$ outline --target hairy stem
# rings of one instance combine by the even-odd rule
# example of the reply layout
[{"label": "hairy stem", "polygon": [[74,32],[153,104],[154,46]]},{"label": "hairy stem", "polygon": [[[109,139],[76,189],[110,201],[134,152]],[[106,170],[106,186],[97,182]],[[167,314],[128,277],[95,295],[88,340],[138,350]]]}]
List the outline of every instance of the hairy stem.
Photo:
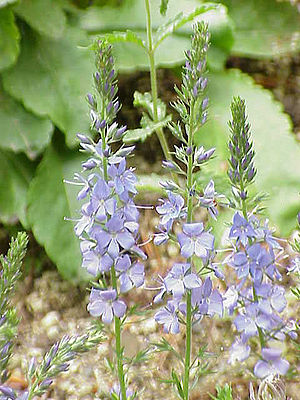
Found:
[{"label": "hairy stem", "polygon": [[[183,386],[184,398],[185,400],[189,400],[189,382],[190,366],[191,354],[192,332],[192,311],[191,296],[191,292],[189,289],[187,292],[187,297],[186,324],[186,336],[185,359],[185,366]],[[193,196],[192,192],[193,178],[193,152],[188,156],[187,181],[187,221],[188,223],[192,222],[193,216]],[[194,103],[192,103],[190,110],[191,110],[189,127],[188,140],[188,146],[189,148],[193,146],[193,134],[194,112]],[[187,260],[190,264],[190,271],[192,268],[192,257]]]}]

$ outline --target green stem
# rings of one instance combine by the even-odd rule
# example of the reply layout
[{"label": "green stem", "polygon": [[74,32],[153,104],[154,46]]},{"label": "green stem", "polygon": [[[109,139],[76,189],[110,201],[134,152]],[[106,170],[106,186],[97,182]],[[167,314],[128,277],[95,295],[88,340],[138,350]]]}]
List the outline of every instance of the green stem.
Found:
[{"label": "green stem", "polygon": [[[158,121],[158,104],[157,83],[155,62],[154,55],[155,50],[153,44],[151,18],[150,4],[149,0],[145,0],[146,13],[147,17],[147,28],[148,50],[148,54],[150,66],[150,73],[151,89],[153,105],[153,119],[156,124]],[[156,130],[156,133],[158,138],[166,160],[172,161],[172,156],[171,156],[168,144],[162,128],[161,127]],[[175,173],[171,173],[173,180],[178,184],[178,177]]]},{"label": "green stem", "polygon": [[[258,326],[257,327],[259,336],[260,346],[261,344],[261,349],[265,347],[265,340],[262,329]],[[258,299],[257,295],[256,293],[254,285],[253,288],[253,295],[254,301],[256,301],[257,303]]]},{"label": "green stem", "polygon": [[[245,199],[241,199],[242,205],[242,210],[244,218],[248,221],[247,210],[246,204],[246,200]],[[241,192],[244,192],[245,189],[244,184],[244,183],[241,179],[241,183],[240,186]]]},{"label": "green stem", "polygon": [[[191,354],[192,332],[192,311],[191,296],[191,292],[189,289],[187,292],[187,297],[186,324],[186,335],[185,358],[185,366],[183,386],[184,399],[187,400],[189,399],[189,382],[190,366]],[[187,221],[188,223],[192,222],[193,216],[193,197],[191,192],[193,183],[193,152],[188,156],[187,181]],[[194,103],[192,103],[190,110],[191,110],[189,126],[188,143],[188,147],[193,147],[193,134],[194,112]],[[192,268],[192,257],[187,260],[190,264],[190,272]]]},{"label": "green stem", "polygon": [[[103,161],[103,165],[104,177],[105,181],[108,181],[108,174],[107,170],[108,168],[107,159],[104,154],[102,160]],[[104,152],[106,147],[106,143],[105,132],[103,128],[101,131],[102,149],[103,154]]]},{"label": "green stem", "polygon": [[[120,319],[116,316],[114,317],[115,329],[116,350],[117,360],[117,366],[118,376],[120,387],[120,391],[122,400],[126,400],[127,399],[126,394],[126,389],[124,372],[123,365],[123,355],[121,343],[121,323]],[[117,291],[117,281],[115,269],[114,264],[111,269],[111,274],[112,284],[113,288]]]},{"label": "green stem", "polygon": [[[258,325],[257,327],[261,348],[264,348],[265,346],[265,342],[264,335],[262,330]],[[247,211],[246,200],[244,199],[242,199],[242,210],[244,218],[248,221],[248,216]],[[253,297],[255,302],[259,301],[258,300],[254,285],[253,286]],[[244,184],[242,180],[240,185],[241,191],[244,191]]]}]

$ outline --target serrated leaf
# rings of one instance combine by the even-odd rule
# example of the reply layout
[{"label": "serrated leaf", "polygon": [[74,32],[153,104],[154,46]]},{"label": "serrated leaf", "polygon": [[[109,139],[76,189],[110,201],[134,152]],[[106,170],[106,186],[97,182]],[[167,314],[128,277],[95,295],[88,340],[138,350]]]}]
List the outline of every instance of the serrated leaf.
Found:
[{"label": "serrated leaf", "polygon": [[25,152],[27,156],[31,159],[35,158],[49,143],[54,127],[49,119],[38,117],[25,110],[23,106],[2,90],[1,81],[0,84],[0,134],[1,136],[0,147],[4,149],[11,150],[15,152]]},{"label": "serrated leaf", "polygon": [[3,75],[3,83],[6,91],[24,104],[26,108],[41,116],[48,116],[60,130],[66,134],[66,141],[69,146],[73,146],[77,143],[75,133],[79,131],[87,131],[89,127],[88,109],[85,99],[86,92],[92,87],[92,76],[93,70],[92,53],[78,48],[78,44],[87,39],[78,31],[70,27],[61,39],[57,40],[50,39],[43,36],[36,35],[31,31],[25,29],[22,49],[17,64]]},{"label": "serrated leaf", "polygon": [[10,224],[16,223],[16,221],[20,220],[24,227],[28,227],[26,213],[26,207],[27,203],[26,200],[28,187],[34,171],[34,165],[22,154],[17,154],[7,151],[0,150],[0,218],[2,222]]},{"label": "serrated leaf", "polygon": [[190,13],[185,15],[181,12],[164,24],[160,26],[157,30],[156,35],[156,39],[154,43],[154,48],[158,47],[163,40],[188,22],[193,21],[195,17],[212,10],[217,10],[218,5],[214,4],[204,4],[200,7],[198,7]]},{"label": "serrated leaf", "polygon": [[[90,7],[82,16],[80,20],[81,26],[92,34],[110,32],[114,30],[123,31],[127,29],[137,32],[142,38],[146,38],[144,0],[137,0],[133,2],[129,0],[124,0],[116,13],[115,8],[111,7]],[[214,58],[218,61],[210,62],[210,66],[214,68],[222,69],[227,57],[233,43],[233,29],[232,22],[228,16],[225,7],[219,6],[218,11],[209,11],[195,18],[195,20],[205,19],[209,24],[212,37],[212,44],[210,52],[214,54]],[[184,61],[184,50],[188,49],[190,45],[190,36],[192,32],[191,23],[187,23],[172,35],[166,38],[157,49],[155,53],[155,58],[157,66],[172,66],[180,64]],[[124,43],[120,44],[116,43],[114,53],[116,57],[118,68],[123,71],[130,71],[138,69],[149,69],[149,63],[147,55],[142,49],[135,46],[130,43]],[[187,15],[193,13],[197,7],[201,6],[201,2],[196,0],[185,0],[177,1],[173,0],[169,8],[168,13],[171,20],[182,11]],[[159,12],[159,0],[155,0],[151,2],[152,26],[154,31],[166,22]]]},{"label": "serrated leaf", "polygon": [[137,141],[141,141],[143,142],[153,133],[159,129],[164,127],[170,122],[172,118],[169,114],[165,119],[161,120],[156,123],[152,121],[145,115],[144,114],[141,121],[141,125],[144,125],[144,127],[137,129],[132,130],[128,130],[126,134],[123,138],[124,143],[129,143]]},{"label": "serrated leaf", "polygon": [[64,31],[66,24],[66,17],[64,12],[60,4],[60,2],[51,0],[21,0],[19,4],[14,7],[14,11],[16,12],[18,16],[25,20],[31,27],[41,34],[53,38],[60,38]]},{"label": "serrated leaf", "polygon": [[209,96],[211,103],[208,123],[196,134],[196,143],[209,147],[216,147],[216,158],[209,163],[211,169],[223,171],[228,156],[227,145],[229,134],[227,123],[230,118],[230,104],[233,96],[239,95],[246,100],[247,110],[249,117],[249,121],[252,127],[254,146],[256,152],[255,163],[257,169],[256,186],[258,191],[267,193],[271,196],[266,205],[272,222],[280,226],[280,234],[287,235],[295,225],[296,215],[299,210],[300,199],[299,195],[300,189],[300,147],[292,133],[290,119],[283,111],[282,105],[274,100],[271,93],[255,84],[251,78],[237,70],[231,70],[222,72],[210,73]]},{"label": "serrated leaf", "polygon": [[12,4],[16,3],[18,1],[16,0],[0,0],[0,9]]},{"label": "serrated leaf", "polygon": [[111,43],[122,42],[128,42],[136,44],[140,46],[146,50],[146,46],[144,40],[141,39],[135,32],[128,30],[125,31],[127,32],[119,32],[117,31],[110,33],[105,34],[105,38]]},{"label": "serrated leaf", "polygon": [[282,2],[274,0],[249,0],[245,1],[225,0],[220,1],[227,6],[228,11],[236,26],[235,33],[235,40],[232,52],[239,55],[257,58],[268,58],[288,53],[297,52],[300,48],[300,30],[299,32],[300,21],[299,12],[296,5],[293,5],[288,2]]},{"label": "serrated leaf", "polygon": [[[152,119],[154,118],[153,111],[153,103],[151,93],[147,92],[143,93],[136,91],[134,93],[134,99],[133,103],[135,107],[143,107],[149,114]],[[161,99],[157,99],[157,116],[159,120],[163,119],[166,115],[166,105]]]},{"label": "serrated leaf", "polygon": [[14,64],[18,56],[19,52],[19,46],[20,36],[19,31],[16,25],[13,12],[9,9],[0,9],[0,70],[7,68]]},{"label": "serrated leaf", "polygon": [[81,208],[76,199],[77,192],[74,187],[63,182],[64,179],[72,180],[74,172],[81,170],[81,162],[84,158],[78,154],[64,149],[60,145],[60,152],[53,146],[49,146],[38,168],[35,176],[30,185],[28,196],[28,217],[35,237],[40,244],[44,246],[47,253],[52,260],[56,263],[58,270],[63,277],[74,282],[78,281],[82,277],[81,262],[81,256],[79,248],[79,242],[74,233],[73,223],[69,221],[65,221],[63,217],[78,217],[77,210]]}]

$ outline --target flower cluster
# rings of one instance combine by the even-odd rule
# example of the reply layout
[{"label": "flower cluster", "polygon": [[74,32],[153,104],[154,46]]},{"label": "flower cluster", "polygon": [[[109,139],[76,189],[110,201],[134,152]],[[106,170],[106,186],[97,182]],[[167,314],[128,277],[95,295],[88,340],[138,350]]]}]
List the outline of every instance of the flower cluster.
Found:
[{"label": "flower cluster", "polygon": [[120,106],[117,96],[116,76],[111,46],[106,41],[96,40],[95,45],[97,71],[94,76],[95,95],[87,94],[87,100],[90,107],[91,127],[97,134],[96,141],[82,134],[78,134],[82,150],[89,154],[89,158],[82,164],[82,174],[75,174],[75,179],[82,187],[78,194],[78,200],[83,201],[81,209],[81,215],[75,226],[75,233],[81,240],[82,265],[94,278],[98,279],[91,291],[87,309],[93,317],[101,317],[103,323],[108,324],[114,322],[114,333],[116,341],[116,359],[121,397],[126,398],[126,385],[123,367],[123,352],[121,344],[121,329],[126,317],[127,304],[120,298],[121,293],[127,292],[134,287],[141,287],[144,282],[144,265],[136,259],[146,259],[145,255],[138,245],[139,213],[133,199],[137,193],[136,186],[137,179],[132,168],[127,167],[126,157],[133,151],[134,147],[117,146],[117,143],[127,131],[125,126],[119,127],[115,119]]},{"label": "flower cluster", "polygon": [[245,199],[247,195],[246,187],[252,182],[256,174],[256,171],[253,162],[254,154],[252,142],[250,140],[250,125],[247,121],[247,117],[245,111],[245,101],[239,97],[235,97],[231,104],[232,121],[229,122],[229,126],[231,131],[231,135],[228,146],[229,147],[230,155],[229,161],[230,167],[228,171],[228,174],[232,183],[233,187],[238,189],[238,194],[241,199]]},{"label": "flower cluster", "polygon": [[[132,169],[126,167],[126,157],[132,152],[133,147],[121,147],[116,151],[112,152],[112,145],[120,139],[126,131],[126,126],[119,127],[115,121],[116,114],[120,107],[117,95],[116,75],[114,69],[114,63],[111,46],[104,41],[96,41],[96,63],[97,71],[94,75],[94,83],[96,90],[96,95],[88,94],[87,98],[90,108],[91,124],[93,129],[99,134],[96,141],[83,135],[78,135],[82,149],[91,155],[86,162],[82,162],[83,174],[75,174],[75,178],[82,187],[77,198],[84,201],[81,210],[81,216],[75,227],[75,232],[81,241],[82,265],[89,273],[95,277],[111,273],[111,287],[92,288],[88,310],[94,316],[101,316],[104,323],[111,323],[115,315],[119,318],[124,317],[126,310],[126,305],[119,297],[119,293],[129,291],[133,286],[138,287],[142,285],[144,280],[144,269],[142,264],[133,260],[136,255],[145,259],[144,253],[137,247],[139,213],[133,199],[137,192],[135,186],[137,179]],[[120,290],[116,281],[120,281]]]},{"label": "flower cluster", "polygon": [[281,350],[277,348],[275,342],[284,340],[286,333],[294,338],[296,334],[293,328],[288,328],[281,315],[287,304],[284,288],[278,284],[282,278],[278,268],[278,261],[282,253],[282,248],[270,229],[267,221],[261,221],[251,213],[247,211],[247,194],[245,190],[246,185],[252,182],[255,172],[253,161],[254,154],[252,142],[250,140],[250,129],[245,112],[245,102],[239,98],[235,98],[231,106],[233,120],[229,123],[232,133],[229,149],[231,154],[229,177],[234,188],[236,188],[240,196],[240,211],[235,212],[229,235],[234,247],[232,252],[224,261],[234,270],[238,283],[229,287],[224,297],[224,305],[231,315],[234,310],[238,313],[234,320],[235,327],[241,336],[232,345],[229,362],[242,361],[248,358],[250,352],[249,339],[258,336],[260,343],[262,358],[255,365],[254,372],[259,378],[263,378],[272,373],[285,374],[289,367],[289,363],[281,357]]},{"label": "flower cluster", "polygon": [[[166,294],[171,295],[168,299],[166,306],[156,313],[155,318],[158,323],[163,325],[165,332],[179,333],[179,323],[184,321],[187,315],[187,308],[191,308],[193,321],[198,321],[205,315],[222,314],[223,309],[222,298],[218,291],[212,288],[212,282],[211,278],[202,279],[194,264],[193,260],[196,256],[203,261],[202,274],[206,273],[214,253],[214,236],[206,230],[202,222],[193,222],[193,212],[196,207],[203,207],[207,209],[212,218],[216,218],[218,213],[216,200],[217,196],[212,179],[203,190],[197,188],[194,178],[194,174],[202,164],[208,161],[214,153],[215,149],[206,150],[202,147],[195,146],[193,139],[194,133],[205,123],[207,116],[208,99],[205,95],[205,90],[208,82],[206,68],[206,56],[209,45],[209,34],[206,25],[202,23],[194,25],[191,50],[186,52],[187,59],[182,76],[183,80],[181,90],[177,88],[178,100],[173,105],[174,109],[180,114],[182,124],[171,124],[170,128],[172,132],[182,143],[181,147],[176,147],[175,155],[178,161],[165,162],[164,166],[186,177],[185,189],[182,189],[173,182],[168,182],[167,199],[163,199],[156,209],[160,216],[159,232],[155,236],[154,242],[158,245],[166,243],[170,238],[179,244],[181,256],[186,260],[182,263],[175,263],[167,275],[162,281],[160,293],[154,298],[154,303],[161,301]],[[181,232],[176,234],[174,229],[176,224],[181,226]],[[191,299],[187,305],[187,296]]]}]

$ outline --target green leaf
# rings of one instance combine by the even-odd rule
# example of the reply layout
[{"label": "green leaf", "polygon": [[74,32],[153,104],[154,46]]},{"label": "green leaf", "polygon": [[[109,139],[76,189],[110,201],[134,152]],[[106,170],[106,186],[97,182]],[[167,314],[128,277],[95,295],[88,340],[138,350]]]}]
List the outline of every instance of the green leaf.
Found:
[{"label": "green leaf", "polygon": [[14,224],[18,220],[20,220],[24,227],[28,227],[26,215],[26,207],[27,203],[26,200],[28,187],[34,171],[34,165],[22,154],[17,154],[7,151],[0,150],[0,216],[1,221],[8,224]]},{"label": "green leaf", "polygon": [[169,0],[161,0],[160,9],[160,11],[161,15],[165,16],[167,11]]},{"label": "green leaf", "polygon": [[25,152],[27,156],[31,159],[35,158],[49,143],[54,127],[49,119],[41,118],[36,116],[25,110],[23,106],[3,91],[0,81],[0,116],[1,136],[0,147],[4,149],[11,150],[15,152]]},{"label": "green leaf", "polygon": [[224,387],[222,387],[218,385],[216,385],[217,395],[217,397],[215,397],[211,395],[209,396],[214,400],[231,400],[233,399],[232,394],[232,390],[231,386],[226,383]]},{"label": "green leaf", "polygon": [[211,169],[223,171],[228,156],[227,145],[229,134],[227,123],[231,117],[229,108],[233,96],[239,95],[246,100],[247,110],[249,121],[252,127],[254,146],[256,152],[255,163],[257,169],[256,186],[259,192],[267,192],[270,196],[267,205],[271,221],[280,227],[281,234],[286,235],[295,227],[296,214],[299,210],[300,172],[300,147],[291,131],[291,122],[288,116],[283,111],[282,105],[274,100],[271,93],[255,84],[251,78],[237,70],[231,70],[222,72],[210,73],[209,96],[211,103],[208,123],[196,134],[196,143],[209,147],[216,147],[216,158],[210,162]]},{"label": "green leaf", "polygon": [[20,35],[17,27],[15,23],[14,16],[12,11],[8,9],[0,9],[0,70],[4,69],[9,67],[15,63],[19,53],[19,45]]},{"label": "green leaf", "polygon": [[136,44],[140,46],[145,49],[146,49],[146,45],[144,41],[134,32],[129,30],[126,30],[126,32],[120,32],[116,31],[112,33],[109,33],[105,34],[105,38],[111,43],[122,42],[128,42]]},{"label": "green leaf", "polygon": [[169,115],[165,118],[161,120],[156,123],[151,120],[146,114],[144,114],[141,120],[141,124],[142,128],[132,130],[128,130],[126,134],[123,138],[124,143],[129,143],[137,141],[141,141],[144,142],[149,136],[160,128],[164,127],[171,121],[172,117],[173,116]]},{"label": "green leaf", "polygon": [[19,4],[13,8],[15,12],[16,12],[18,16],[25,20],[31,27],[41,34],[53,38],[60,38],[64,31],[66,24],[66,17],[64,12],[61,6],[59,1],[47,0],[21,0]]},{"label": "green leaf", "polygon": [[66,134],[66,141],[69,146],[74,146],[76,142],[75,132],[80,131],[86,132],[89,128],[88,107],[85,100],[86,91],[92,88],[92,75],[93,71],[92,54],[76,47],[85,40],[85,36],[74,29],[69,28],[61,39],[57,40],[50,39],[43,36],[36,35],[27,29],[24,33],[24,38],[21,53],[17,64],[11,69],[3,74],[3,83],[6,91],[24,104],[26,108],[41,116],[48,116],[60,130]]},{"label": "green leaf", "polygon": [[299,13],[296,5],[291,5],[288,1],[264,0],[249,0],[245,1],[227,0],[220,1],[227,6],[228,11],[236,26],[235,33],[235,42],[232,50],[234,54],[257,58],[268,58],[288,53],[292,53],[300,50]]},{"label": "green leaf", "polygon": [[[135,90],[134,94],[134,98],[133,105],[136,107],[143,107],[149,114],[152,119],[154,118],[153,111],[153,103],[151,93],[147,92],[143,93],[143,94]],[[157,99],[157,116],[159,120],[162,120],[166,115],[166,105],[161,99]]]},{"label": "green leaf", "polygon": [[79,241],[75,235],[72,222],[64,220],[64,217],[77,217],[80,205],[76,199],[78,190],[75,189],[73,185],[65,184],[64,179],[72,180],[74,172],[81,170],[80,162],[84,159],[80,155],[64,149],[60,145],[60,151],[51,146],[45,152],[43,159],[38,167],[36,174],[30,185],[28,196],[28,216],[35,237],[40,244],[44,246],[47,253],[52,260],[56,263],[58,270],[64,278],[76,282],[82,278],[81,263],[81,256],[79,248]]},{"label": "green leaf", "polygon": [[154,48],[158,47],[163,40],[188,22],[193,21],[195,18],[197,16],[211,10],[215,10],[219,7],[215,4],[204,4],[200,7],[198,7],[189,14],[185,15],[181,12],[164,24],[160,26],[157,30],[156,35],[156,39],[154,44]]},{"label": "green leaf", "polygon": [[[129,29],[138,33],[142,38],[146,39],[146,24],[144,0],[124,0],[117,13],[114,7],[91,7],[81,16],[80,23],[82,27],[92,34],[110,32],[115,30],[122,31]],[[206,12],[195,18],[195,20],[205,19],[209,23],[212,40],[211,52],[217,61],[213,62],[209,61],[212,68],[222,69],[233,42],[233,29],[232,22],[228,16],[225,7],[219,5],[218,10],[211,10]],[[190,47],[191,23],[187,23],[165,39],[157,49],[155,53],[155,58],[157,66],[172,66],[180,64],[184,61],[184,51]],[[148,55],[142,49],[129,43],[117,43],[114,50],[117,62],[118,68],[123,71],[130,71],[138,69],[149,69]],[[186,15],[192,14],[196,8],[202,9],[201,2],[197,0],[185,0],[177,1],[173,0],[170,5],[168,12],[171,21],[182,12]],[[152,26],[154,31],[165,23],[164,18],[160,15],[159,10],[160,0],[151,1]],[[171,31],[176,26],[176,19],[173,27],[172,23],[169,28]],[[205,6],[209,7],[209,3]]]},{"label": "green leaf", "polygon": [[0,0],[0,8],[3,8],[9,5],[16,3],[19,0]]}]

